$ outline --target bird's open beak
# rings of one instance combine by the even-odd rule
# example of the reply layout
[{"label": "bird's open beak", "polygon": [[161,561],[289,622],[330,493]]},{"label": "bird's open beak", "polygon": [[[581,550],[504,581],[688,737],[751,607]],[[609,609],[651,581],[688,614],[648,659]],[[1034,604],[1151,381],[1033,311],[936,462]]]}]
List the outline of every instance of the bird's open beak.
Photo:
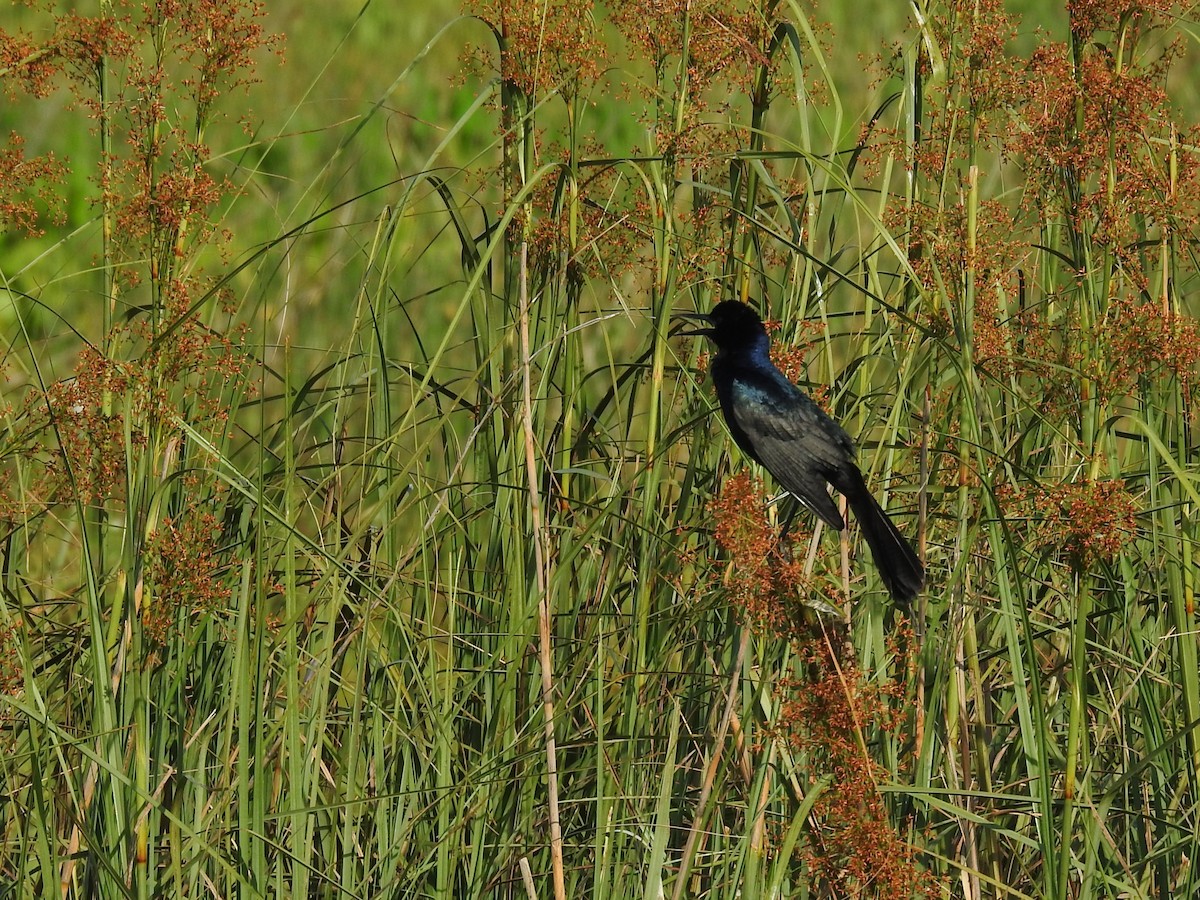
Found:
[{"label": "bird's open beak", "polygon": [[681,336],[705,336],[710,337],[714,334],[711,318],[707,313],[677,313],[672,316],[672,319],[687,321],[691,321],[704,323],[707,327],[696,328],[689,330],[683,330],[677,333]]}]

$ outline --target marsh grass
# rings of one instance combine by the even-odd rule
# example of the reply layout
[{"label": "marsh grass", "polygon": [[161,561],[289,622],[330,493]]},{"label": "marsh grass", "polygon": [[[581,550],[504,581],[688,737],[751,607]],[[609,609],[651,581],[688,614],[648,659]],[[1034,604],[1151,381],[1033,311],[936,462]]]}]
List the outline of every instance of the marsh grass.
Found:
[{"label": "marsh grass", "polygon": [[[6,171],[0,210],[45,251],[1,256],[6,330],[0,613],[3,802],[0,895],[122,897],[1188,897],[1196,893],[1200,694],[1195,615],[1196,139],[1165,96],[1175,4],[1070,3],[1066,30],[1029,42],[996,2],[928,4],[873,71],[868,96],[841,88],[844,49],[803,5],[481,3],[441,30],[352,125],[319,136],[336,147],[281,200],[276,181],[298,135],[213,146],[224,110],[274,46],[254,6],[194,2],[57,17],[0,45],[5,85],[47,102],[66,83],[93,131],[92,210],[60,223],[45,206],[60,179],[87,174],[85,159],[29,155]],[[930,585],[908,619],[892,609],[854,530],[832,537],[802,515],[781,542],[782,509],[718,425],[699,343],[673,336],[670,314],[750,297],[772,322],[778,360],[856,435],[867,478],[927,561]],[[345,194],[395,96],[416,96],[462,54],[467,102],[395,153],[399,168]],[[223,226],[266,221],[272,239],[243,244]]]}]

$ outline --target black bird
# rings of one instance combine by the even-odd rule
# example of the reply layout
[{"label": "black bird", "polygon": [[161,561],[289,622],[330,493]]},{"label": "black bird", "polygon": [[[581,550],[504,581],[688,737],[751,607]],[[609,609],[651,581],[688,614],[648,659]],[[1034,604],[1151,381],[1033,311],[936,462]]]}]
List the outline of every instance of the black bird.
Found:
[{"label": "black bird", "polygon": [[729,299],[716,305],[709,314],[683,314],[679,317],[703,322],[707,326],[683,333],[709,337],[718,348],[710,369],[725,419],[737,446],[771,473],[779,483],[838,532],[846,525],[826,487],[831,485],[845,496],[861,527],[885,585],[896,603],[906,607],[924,583],[924,568],[916,554],[869,491],[855,460],[854,444],[844,430],[769,361],[769,337],[757,313],[746,304]]}]

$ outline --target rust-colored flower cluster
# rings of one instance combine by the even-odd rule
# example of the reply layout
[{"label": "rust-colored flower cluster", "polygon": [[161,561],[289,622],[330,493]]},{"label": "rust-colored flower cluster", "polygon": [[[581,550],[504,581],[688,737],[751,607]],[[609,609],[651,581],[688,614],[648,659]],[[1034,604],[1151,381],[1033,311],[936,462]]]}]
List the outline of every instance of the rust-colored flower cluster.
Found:
[{"label": "rust-colored flower cluster", "polygon": [[[43,38],[0,30],[0,80],[6,93],[45,97],[61,84],[68,87],[102,132],[117,132],[112,151],[99,160],[100,204],[113,209],[119,220],[112,237],[129,245],[129,257],[137,259],[136,250],[148,250],[152,265],[163,263],[163,253],[181,254],[188,229],[201,241],[212,235],[206,214],[231,186],[219,183],[204,169],[209,155],[203,136],[219,95],[255,80],[256,58],[262,50],[277,48],[277,37],[265,33],[260,23],[265,11],[260,3],[213,0],[175,0],[146,4],[123,0],[96,17],[45,10]],[[66,170],[53,153],[25,160],[20,135],[13,135],[0,153],[0,223],[34,232],[40,208],[35,198],[61,180]],[[103,86],[104,72],[120,69],[125,89],[117,92]]]},{"label": "rust-colored flower cluster", "polygon": [[1102,329],[1103,359],[1091,373],[1100,386],[1100,393],[1103,398],[1114,398],[1134,394],[1140,377],[1167,375],[1178,380],[1186,390],[1192,387],[1200,360],[1200,331],[1196,319],[1180,315],[1155,303],[1144,302],[1138,298],[1125,297],[1114,300],[1108,307]]},{"label": "rust-colored flower cluster", "polygon": [[[916,850],[902,839],[893,826],[877,785],[883,774],[866,752],[863,734],[872,729],[896,734],[904,723],[901,682],[870,681],[857,668],[852,655],[833,649],[846,643],[832,638],[816,619],[804,620],[800,598],[815,588],[798,561],[792,559],[765,515],[767,496],[760,481],[744,473],[729,477],[711,508],[717,542],[730,559],[726,588],[731,601],[755,630],[792,642],[803,674],[780,685],[788,697],[774,728],[805,760],[813,782],[826,775],[832,780],[814,806],[813,819],[818,826],[798,852],[829,896],[894,898],[933,895],[933,880],[916,865]],[[912,637],[902,628],[894,635],[893,650],[904,669]],[[840,605],[840,598],[828,597],[826,603]]]},{"label": "rust-colored flower cluster", "polygon": [[758,66],[766,62],[765,49],[775,22],[771,17],[779,14],[773,7],[728,0],[657,0],[647,3],[633,1],[613,4],[613,19],[634,51],[633,58],[642,58],[661,68],[675,62],[684,46],[688,52],[683,67],[687,84],[675,84],[701,105],[704,93],[719,82],[738,86],[744,96],[752,90],[754,74]]},{"label": "rust-colored flower cluster", "polygon": [[1024,523],[1031,545],[1059,555],[1077,572],[1086,571],[1099,562],[1111,561],[1135,537],[1137,504],[1121,481],[1084,481],[1047,487],[1041,486],[1015,488],[1001,487],[998,496],[1012,523]]},{"label": "rust-colored flower cluster", "polygon": [[[142,368],[105,357],[89,347],[80,355],[74,378],[60,381],[48,387],[45,403],[50,425],[55,429],[60,453],[53,457],[48,467],[50,482],[47,499],[79,502],[88,505],[123,499],[125,493],[126,449],[134,453],[144,447],[146,426],[161,415],[163,399],[159,388]],[[124,437],[127,416],[131,426],[129,442]]]},{"label": "rust-colored flower cluster", "polygon": [[555,92],[569,97],[589,90],[599,76],[607,51],[597,31],[597,12],[591,2],[508,0],[479,0],[469,5],[468,9],[492,30],[500,45],[500,76],[530,99]]},{"label": "rust-colored flower cluster", "polygon": [[[1168,148],[1172,139],[1170,106],[1163,85],[1171,57],[1169,52],[1141,70],[1101,52],[1086,53],[1077,63],[1067,45],[1045,44],[1036,50],[1024,78],[1028,99],[1022,107],[1022,128],[1014,130],[1008,151],[1022,159],[1027,179],[1025,206],[1039,218],[1056,209],[1071,229],[1095,246],[1108,251],[1134,289],[1145,288],[1148,275],[1138,244],[1149,235],[1190,229],[1198,219],[1193,200],[1198,170],[1191,154],[1160,152],[1154,147],[1158,138]],[[1072,259],[1075,270],[1085,273],[1085,259]]]},{"label": "rust-colored flower cluster", "polygon": [[765,633],[782,636],[797,634],[803,630],[800,616],[802,596],[815,588],[803,571],[803,564],[791,557],[789,549],[781,541],[766,516],[767,495],[760,479],[743,472],[728,478],[710,507],[717,543],[730,556],[728,591],[731,600],[753,626]]},{"label": "rust-colored flower cluster", "polygon": [[1195,320],[1137,296],[1121,295],[1112,298],[1097,321],[1089,321],[1072,309],[1075,299],[1069,292],[1045,304],[1008,313],[982,302],[976,308],[976,363],[993,376],[1018,378],[1028,384],[1041,414],[1055,420],[1078,421],[1085,399],[1106,405],[1137,400],[1143,379],[1175,379],[1189,396],[1200,364],[1200,333]]},{"label": "rust-colored flower cluster", "polygon": [[0,233],[7,230],[23,232],[27,236],[35,236],[44,232],[44,222],[59,224],[65,219],[61,196],[55,189],[64,180],[66,166],[52,153],[35,156],[26,156],[24,137],[12,132],[8,137],[6,146],[0,146]]},{"label": "rust-colored flower cluster", "polygon": [[[794,340],[786,342],[773,339],[770,350],[770,359],[791,382],[796,383],[805,381],[810,341],[826,329],[823,322],[810,320],[802,322]],[[781,328],[781,322],[770,320],[763,323],[770,335],[774,336]]]},{"label": "rust-colored flower cluster", "polygon": [[1177,5],[1176,0],[1066,0],[1071,30],[1080,39],[1088,39],[1098,31],[1116,32],[1153,13],[1167,13]]},{"label": "rust-colored flower cluster", "polygon": [[[784,704],[776,728],[807,764],[812,782],[829,775],[829,783],[814,805],[812,816],[815,826],[799,851],[815,881],[828,896],[866,898],[938,897],[935,879],[917,864],[917,849],[903,839],[892,822],[877,784],[887,776],[867,752],[864,735],[874,732],[898,734],[904,722],[903,686],[897,681],[880,682],[867,679],[849,654],[836,655],[832,645],[824,636],[814,636],[795,644],[805,675],[785,685],[790,697]],[[893,639],[894,649],[912,645],[906,634],[903,640]]]},{"label": "rust-colored flower cluster", "polygon": [[227,608],[232,590],[218,554],[220,524],[213,512],[191,508],[181,518],[164,520],[150,537],[147,547],[147,578],[140,611],[144,633],[154,642],[163,643],[186,621]]},{"label": "rust-colored flower cluster", "polygon": [[54,429],[57,435],[47,473],[46,499],[52,502],[78,501],[86,505],[124,502],[128,454],[145,450],[150,433],[174,430],[173,420],[181,415],[181,394],[186,394],[192,422],[220,423],[227,415],[219,389],[228,381],[238,381],[245,371],[248,362],[229,338],[192,325],[178,329],[167,342],[129,363],[104,355],[89,346],[81,353],[73,377],[50,384],[43,401],[31,401],[31,419]]}]

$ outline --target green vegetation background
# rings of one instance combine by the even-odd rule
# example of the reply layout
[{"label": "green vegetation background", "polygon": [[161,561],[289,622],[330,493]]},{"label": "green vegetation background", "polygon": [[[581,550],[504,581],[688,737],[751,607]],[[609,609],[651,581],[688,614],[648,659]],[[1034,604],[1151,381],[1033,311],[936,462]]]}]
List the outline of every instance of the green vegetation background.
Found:
[{"label": "green vegetation background", "polygon": [[[263,53],[255,85],[222,98],[205,168],[244,188],[213,209],[215,232],[178,270],[203,299],[183,375],[163,376],[161,330],[107,343],[106,326],[139,323],[166,309],[142,283],[106,323],[102,298],[117,266],[98,257],[94,124],[59,94],[0,105],[0,131],[22,133],[28,153],[71,158],[58,190],[67,218],[39,235],[3,235],[4,461],[0,897],[1162,897],[1196,895],[1200,713],[1195,584],[1195,147],[1186,128],[1200,119],[1190,7],[1147,6],[1128,60],[1155,61],[1170,38],[1184,53],[1165,75],[1180,139],[1156,118],[1143,137],[1147,159],[1178,159],[1185,188],[1158,218],[1139,208],[1124,223],[1136,237],[1118,248],[1098,226],[1072,229],[1056,204],[1075,190],[1102,194],[1115,160],[1051,188],[1032,237],[1017,224],[1032,177],[981,140],[905,186],[903,152],[893,147],[859,168],[853,149],[874,114],[903,142],[918,114],[902,91],[959,85],[945,108],[1001,132],[988,110],[917,48],[951,61],[977,32],[932,26],[921,37],[914,16],[970,16],[971,3],[784,5],[797,31],[773,69],[781,108],[749,129],[752,102],[721,112],[738,150],[690,169],[649,151],[646,58],[635,58],[599,11],[595,26],[612,54],[575,112],[596,145],[570,159],[564,85],[504,93],[492,79],[497,45],[488,27],[437,4],[271,2],[266,28],[286,35],[286,64]],[[852,532],[841,538],[800,525],[791,545],[777,542],[778,517],[713,415],[699,347],[668,334],[671,310],[690,310],[749,286],[779,322],[777,345],[859,440],[864,472],[929,561],[930,585],[908,626],[890,608]],[[639,193],[669,200],[629,202],[630,217],[646,213],[640,244],[620,235],[538,255],[535,226],[572,209],[572,186],[607,183],[572,165],[600,147],[624,180],[612,189],[613,209]],[[1024,66],[1039,47],[1069,39],[1065,7],[1008,3],[1021,25],[1005,47]],[[689,197],[711,192],[744,226],[692,244]],[[961,251],[969,238],[1010,266],[995,278]],[[502,166],[502,115],[525,168]],[[870,61],[894,48],[900,71],[884,79]],[[1124,52],[1114,39],[1086,44],[1089,59]],[[935,209],[943,217],[901,223],[896,210]],[[41,15],[14,6],[6,31]]]}]

